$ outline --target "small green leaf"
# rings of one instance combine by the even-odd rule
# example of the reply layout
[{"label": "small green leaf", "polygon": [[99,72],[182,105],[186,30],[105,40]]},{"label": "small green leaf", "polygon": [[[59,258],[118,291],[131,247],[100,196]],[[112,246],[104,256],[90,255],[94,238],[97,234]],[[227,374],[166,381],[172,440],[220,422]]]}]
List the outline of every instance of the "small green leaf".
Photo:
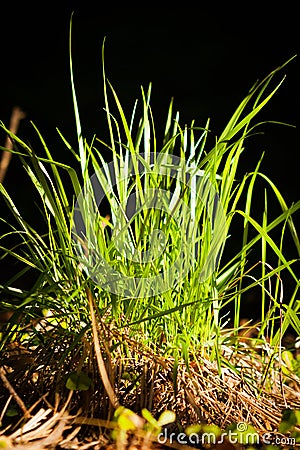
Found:
[{"label": "small green leaf", "polygon": [[8,408],[6,412],[6,416],[9,417],[13,417],[18,416],[19,413],[18,412],[17,408],[13,406],[12,406]]},{"label": "small green leaf", "polygon": [[114,417],[116,419],[122,414],[125,409],[125,407],[121,405],[122,406],[120,406],[115,410]]},{"label": "small green leaf", "polygon": [[174,422],[176,418],[176,414],[172,411],[168,410],[166,411],[164,411],[160,416],[158,420],[158,424],[159,426],[163,426]]},{"label": "small green leaf", "polygon": [[0,438],[0,449],[10,449],[12,448],[12,444],[9,438],[8,438],[4,436],[3,436],[1,437]]},{"label": "small green leaf", "polygon": [[288,409],[286,409],[282,411],[282,420],[280,424],[279,425],[279,432],[283,433],[284,434],[293,429],[296,424],[297,426],[298,418],[299,420],[299,416],[294,410]]},{"label": "small green leaf", "polygon": [[66,382],[66,387],[71,390],[74,390],[85,391],[89,389],[92,381],[91,380],[85,373],[81,372],[75,372],[70,374]]},{"label": "small green leaf", "polygon": [[281,421],[281,422],[278,429],[280,433],[285,434],[291,429],[291,424],[289,422],[285,421]]},{"label": "small green leaf", "polygon": [[131,421],[130,417],[125,414],[121,414],[118,419],[118,424],[120,429],[125,431],[134,430],[136,429],[136,427],[132,420]]},{"label": "small green leaf", "polygon": [[199,434],[201,432],[202,428],[201,424],[191,424],[193,425],[189,425],[185,430],[186,435],[190,436],[192,434]]},{"label": "small green leaf", "polygon": [[149,411],[145,408],[143,409],[142,410],[142,415],[146,421],[150,424],[155,428],[159,428],[159,425],[157,421]]},{"label": "small green leaf", "polygon": [[116,410],[114,414],[114,419],[117,420],[118,426],[121,430],[133,430],[138,428],[142,428],[144,421],[143,419],[131,410],[121,405]]},{"label": "small green leaf", "polygon": [[218,437],[219,436],[223,433],[222,432],[220,428],[216,425],[211,425],[203,424],[202,428],[202,432],[205,433],[209,434],[213,434]]},{"label": "small green leaf", "polygon": [[288,422],[292,425],[296,425],[297,423],[297,418],[294,410],[288,409],[284,409],[282,413],[282,418],[283,420]]}]

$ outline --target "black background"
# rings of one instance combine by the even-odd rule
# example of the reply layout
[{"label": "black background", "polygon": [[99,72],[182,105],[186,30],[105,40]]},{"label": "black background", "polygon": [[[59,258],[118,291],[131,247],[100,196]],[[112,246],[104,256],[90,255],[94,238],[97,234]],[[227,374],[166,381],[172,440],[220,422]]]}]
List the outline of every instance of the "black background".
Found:
[{"label": "black background", "polygon": [[[174,96],[175,109],[180,111],[180,124],[190,124],[193,119],[202,127],[210,117],[212,135],[219,135],[236,108],[256,81],[260,80],[297,53],[298,30],[296,9],[286,2],[277,9],[251,4],[247,7],[227,6],[201,6],[201,2],[194,4],[154,6],[150,3],[139,3],[135,6],[108,5],[101,2],[80,2],[42,3],[38,4],[24,3],[1,7],[1,22],[0,119],[8,125],[12,107],[19,104],[26,112],[27,118],[21,124],[19,135],[39,151],[39,145],[28,121],[34,122],[45,139],[55,158],[63,162],[74,161],[56,133],[56,126],[70,143],[76,147],[76,132],[71,90],[69,63],[69,21],[73,10],[73,59],[75,80],[84,135],[89,141],[95,133],[101,139],[107,132],[104,108],[101,48],[105,36],[105,61],[106,75],[114,87],[126,112],[130,114],[136,98],[140,98],[140,87],[148,88],[149,81],[153,83],[151,102],[157,129],[164,127],[170,100]],[[252,171],[264,150],[265,154],[262,169],[277,185],[288,205],[300,199],[299,178],[299,143],[297,129],[270,124],[263,127],[264,133],[251,140],[242,160],[241,173]],[[258,120],[274,120],[297,125],[299,110],[298,56],[280,74],[277,80],[286,75],[283,85],[260,115]],[[16,157],[13,157],[4,183],[19,207],[34,224],[37,219],[34,208],[34,193],[29,190],[27,179]],[[263,203],[263,189],[254,202],[257,207]],[[270,196],[269,211],[276,210],[277,202]],[[6,266],[1,269],[1,279],[6,278],[10,269]],[[1,200],[1,217],[6,217],[5,207]],[[297,256],[291,244],[291,257]],[[3,146],[5,137],[0,135]]]}]

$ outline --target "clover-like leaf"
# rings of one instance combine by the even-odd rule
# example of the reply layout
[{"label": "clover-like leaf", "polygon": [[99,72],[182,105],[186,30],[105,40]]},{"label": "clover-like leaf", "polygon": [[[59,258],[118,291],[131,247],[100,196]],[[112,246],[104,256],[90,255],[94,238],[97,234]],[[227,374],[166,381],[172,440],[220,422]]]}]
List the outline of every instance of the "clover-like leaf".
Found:
[{"label": "clover-like leaf", "polygon": [[158,420],[158,424],[159,426],[163,426],[174,422],[176,418],[176,414],[173,411],[167,410],[163,412],[162,413]]},{"label": "clover-like leaf", "polygon": [[71,390],[74,390],[85,391],[89,389],[92,381],[91,380],[84,372],[74,372],[69,375],[69,376],[66,382],[66,387]]}]

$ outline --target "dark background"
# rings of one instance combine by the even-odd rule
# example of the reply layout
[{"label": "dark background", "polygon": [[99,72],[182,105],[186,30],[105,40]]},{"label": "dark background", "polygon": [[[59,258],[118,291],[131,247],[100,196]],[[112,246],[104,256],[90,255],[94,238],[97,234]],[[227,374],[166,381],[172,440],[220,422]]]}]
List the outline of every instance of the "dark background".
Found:
[{"label": "dark background", "polygon": [[[212,135],[219,135],[236,108],[256,81],[260,80],[297,53],[298,31],[297,10],[288,3],[263,10],[251,3],[247,9],[214,4],[210,7],[190,4],[160,8],[142,3],[132,6],[85,1],[81,2],[41,3],[41,7],[30,3],[1,6],[1,19],[0,118],[7,126],[13,106],[19,105],[26,111],[27,117],[20,126],[19,135],[38,150],[40,146],[28,120],[36,124],[56,159],[70,163],[70,155],[55,131],[57,126],[67,140],[76,147],[76,132],[71,90],[69,64],[69,21],[73,10],[73,59],[75,80],[84,135],[90,140],[94,134],[103,139],[107,132],[104,108],[101,50],[105,35],[105,66],[107,76],[112,83],[125,110],[130,113],[136,98],[140,98],[140,87],[148,88],[149,81],[153,83],[151,102],[158,131],[164,127],[170,100],[174,96],[175,108],[181,112],[181,126],[195,119],[197,125],[203,126],[210,117]],[[253,170],[263,151],[267,152],[261,169],[277,184],[288,205],[300,199],[298,130],[278,125],[265,125],[263,134],[251,139],[242,160],[241,173]],[[283,85],[260,115],[258,120],[274,120],[297,125],[299,114],[298,56],[280,74],[276,81],[287,75]],[[13,157],[4,184],[22,211],[34,224],[37,219],[34,207],[34,195],[29,189],[26,176],[17,159]],[[276,197],[270,197],[269,212],[277,211]],[[6,265],[1,270],[1,279],[6,279],[11,269]],[[253,203],[258,207],[263,203],[263,189]],[[1,200],[1,217],[6,217],[5,207]],[[290,257],[297,257],[292,243]],[[3,146],[5,137],[0,134]]]}]

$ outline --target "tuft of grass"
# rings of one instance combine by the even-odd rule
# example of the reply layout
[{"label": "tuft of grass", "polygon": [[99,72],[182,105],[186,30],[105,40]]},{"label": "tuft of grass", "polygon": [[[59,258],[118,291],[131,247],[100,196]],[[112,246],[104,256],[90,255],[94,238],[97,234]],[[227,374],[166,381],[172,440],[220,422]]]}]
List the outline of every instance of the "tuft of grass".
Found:
[{"label": "tuft of grass", "polygon": [[[293,269],[300,256],[300,240],[292,218],[300,207],[300,200],[289,206],[273,182],[260,169],[262,159],[241,178],[237,176],[242,153],[264,123],[255,122],[259,113],[281,87],[285,77],[275,81],[290,60],[283,64],[251,88],[212,147],[207,148],[210,120],[201,127],[193,123],[182,126],[172,100],[167,115],[163,142],[157,140],[150,102],[152,86],[141,90],[141,102],[136,102],[130,119],[126,117],[116,92],[105,75],[103,43],[103,71],[105,108],[110,140],[106,142],[96,136],[89,144],[82,134],[73,77],[71,50],[70,55],[71,81],[78,138],[78,149],[73,149],[59,130],[59,134],[76,162],[69,165],[56,161],[37,127],[32,123],[43,148],[43,155],[38,153],[1,123],[1,127],[13,141],[13,153],[19,157],[28,176],[40,196],[40,213],[47,231],[42,235],[27,222],[9,192],[0,183],[0,191],[11,214],[10,231],[0,237],[0,258],[14,257],[23,265],[23,269],[1,287],[3,301],[0,308],[14,310],[13,318],[1,328],[0,349],[3,353],[14,341],[34,352],[34,365],[41,379],[49,377],[49,366],[55,364],[57,389],[60,393],[73,379],[88,380],[86,390],[91,389],[96,381],[89,378],[97,370],[113,407],[119,404],[114,391],[117,361],[124,381],[128,360],[137,364],[141,354],[152,354],[162,362],[164,357],[173,364],[173,384],[176,392],[178,369],[183,361],[187,369],[203,360],[215,364],[220,378],[225,367],[243,378],[244,382],[254,385],[256,378],[243,375],[245,367],[234,362],[243,351],[253,364],[260,348],[263,362],[263,373],[260,387],[272,389],[274,374],[284,382],[278,364],[282,356],[283,339],[289,329],[300,335],[299,304],[299,277]],[[246,333],[251,325],[243,326],[241,310],[245,293],[255,288],[260,289],[260,319],[250,337]],[[235,217],[242,217],[243,225],[240,231],[241,248],[231,260],[225,259],[225,250],[236,237],[230,234]],[[265,206],[260,222],[252,213],[258,179],[265,183]],[[36,281],[30,290],[15,290],[15,283],[30,271],[36,273]],[[291,260],[286,258],[284,244],[287,233],[292,239],[296,256]],[[275,219],[269,220],[270,196],[278,202],[282,213]],[[284,294],[283,277],[287,274],[294,286],[289,299]],[[125,383],[127,392],[138,390],[141,384],[130,375]],[[64,172],[68,173],[73,195],[66,189]],[[101,151],[103,147],[111,152],[111,161],[105,160]],[[13,237],[17,243],[14,247],[7,246],[5,242]],[[89,363],[90,354],[96,359],[98,370]],[[109,206],[109,211],[100,210],[103,198]],[[274,229],[281,238],[277,241],[271,236]],[[276,258],[277,264],[270,264],[270,255]],[[250,262],[255,249],[256,261]],[[40,367],[41,353],[45,359]],[[83,368],[90,374],[86,379]]]}]

